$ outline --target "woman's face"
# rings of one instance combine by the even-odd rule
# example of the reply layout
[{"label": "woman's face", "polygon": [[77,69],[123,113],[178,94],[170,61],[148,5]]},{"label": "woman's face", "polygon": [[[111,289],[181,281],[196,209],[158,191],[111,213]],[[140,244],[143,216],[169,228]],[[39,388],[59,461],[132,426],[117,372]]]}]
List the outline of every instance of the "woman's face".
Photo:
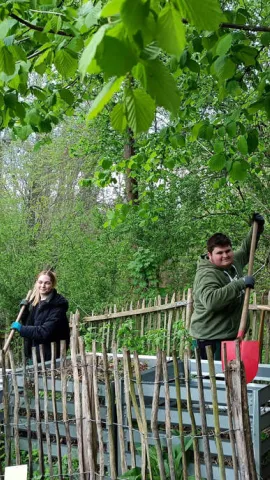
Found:
[{"label": "woman's face", "polygon": [[36,285],[37,283],[37,287],[41,296],[47,296],[52,291],[53,287],[52,282],[49,276],[47,275],[41,275],[38,279]]}]

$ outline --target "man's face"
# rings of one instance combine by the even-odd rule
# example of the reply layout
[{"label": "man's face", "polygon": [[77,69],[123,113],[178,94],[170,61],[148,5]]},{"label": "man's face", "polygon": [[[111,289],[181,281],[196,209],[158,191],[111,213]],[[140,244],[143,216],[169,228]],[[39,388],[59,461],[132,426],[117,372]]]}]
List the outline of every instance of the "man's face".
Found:
[{"label": "man's face", "polygon": [[215,247],[212,253],[208,252],[208,255],[210,262],[221,268],[228,268],[232,265],[234,257],[234,254],[232,249],[231,246],[227,245],[228,246],[219,246]]}]

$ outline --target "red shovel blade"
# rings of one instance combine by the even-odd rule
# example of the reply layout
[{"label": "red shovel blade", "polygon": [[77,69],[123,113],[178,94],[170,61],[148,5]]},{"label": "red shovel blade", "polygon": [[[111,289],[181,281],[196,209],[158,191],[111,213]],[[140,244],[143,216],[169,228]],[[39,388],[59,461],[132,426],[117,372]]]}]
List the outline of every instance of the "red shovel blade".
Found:
[{"label": "red shovel blade", "polygon": [[[259,350],[259,341],[240,341],[240,356],[244,366],[246,378],[246,383],[250,383],[255,377],[257,373],[258,369],[260,355]],[[236,341],[227,341],[222,343],[222,366],[223,372],[225,369],[223,354],[224,343],[226,346],[227,362],[236,359]]]}]

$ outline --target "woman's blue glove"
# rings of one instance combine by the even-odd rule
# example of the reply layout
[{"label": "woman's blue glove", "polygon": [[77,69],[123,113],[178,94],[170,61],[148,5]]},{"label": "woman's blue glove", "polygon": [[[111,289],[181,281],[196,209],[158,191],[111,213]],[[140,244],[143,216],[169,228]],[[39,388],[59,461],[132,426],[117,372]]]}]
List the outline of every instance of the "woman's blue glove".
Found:
[{"label": "woman's blue glove", "polygon": [[18,322],[16,321],[11,324],[11,329],[17,330],[19,333],[21,329],[21,324]]}]

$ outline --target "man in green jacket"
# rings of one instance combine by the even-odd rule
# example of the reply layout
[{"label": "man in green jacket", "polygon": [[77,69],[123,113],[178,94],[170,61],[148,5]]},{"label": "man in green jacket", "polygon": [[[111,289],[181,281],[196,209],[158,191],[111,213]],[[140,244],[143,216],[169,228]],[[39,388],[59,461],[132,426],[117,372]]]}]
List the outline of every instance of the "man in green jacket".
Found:
[{"label": "man in green jacket", "polygon": [[[221,233],[217,233],[208,239],[207,244],[208,253],[201,256],[198,262],[193,288],[194,310],[191,319],[190,333],[195,340],[196,346],[200,348],[201,359],[207,359],[205,347],[209,345],[212,347],[215,359],[220,361],[221,355],[221,341],[235,339],[239,328],[246,287],[254,288],[255,280],[253,276],[244,276],[243,272],[243,268],[248,264],[252,233],[252,229],[243,242],[240,249],[234,253],[232,249],[232,244],[230,238]],[[254,213],[252,221],[258,221],[258,239],[264,228],[264,219],[260,214]]]}]

